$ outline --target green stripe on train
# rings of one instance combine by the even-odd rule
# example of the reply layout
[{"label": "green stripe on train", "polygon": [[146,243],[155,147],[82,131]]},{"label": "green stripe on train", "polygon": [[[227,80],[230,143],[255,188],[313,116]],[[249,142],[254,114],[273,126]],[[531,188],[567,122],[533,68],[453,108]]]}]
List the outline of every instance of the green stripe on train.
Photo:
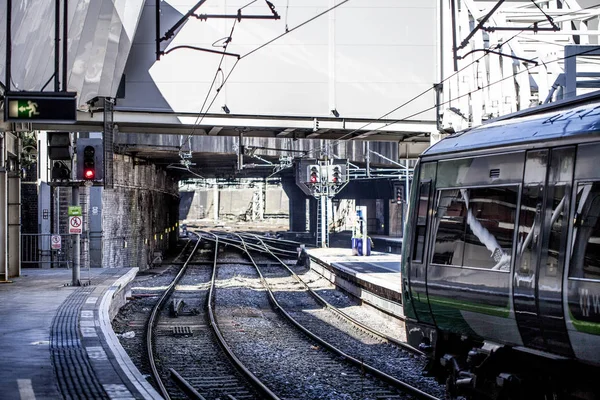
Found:
[{"label": "green stripe on train", "polygon": [[448,298],[429,296],[429,300],[432,307],[437,305],[447,307],[455,308],[460,310],[467,311],[505,318],[508,318],[510,314],[509,305],[508,301],[506,307],[502,307],[483,304],[470,302],[469,301],[459,300]]},{"label": "green stripe on train", "polygon": [[577,331],[590,334],[596,335],[600,335],[600,323],[579,320],[574,317],[569,309],[569,316],[573,325]]}]

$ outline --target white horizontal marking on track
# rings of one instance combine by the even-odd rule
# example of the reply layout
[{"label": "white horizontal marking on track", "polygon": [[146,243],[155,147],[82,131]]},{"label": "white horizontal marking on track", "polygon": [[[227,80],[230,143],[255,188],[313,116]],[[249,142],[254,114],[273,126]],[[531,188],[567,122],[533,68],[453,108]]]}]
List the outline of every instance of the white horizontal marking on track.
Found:
[{"label": "white horizontal marking on track", "polygon": [[84,310],[82,311],[81,312],[81,317],[82,319],[86,319],[93,318],[94,316],[94,311],[90,310]]},{"label": "white horizontal marking on track", "polygon": [[86,304],[95,304],[98,298],[96,297],[90,297],[86,300]]},{"label": "white horizontal marking on track", "polygon": [[18,379],[17,381],[21,400],[36,400],[32,385],[32,381],[29,379]]}]

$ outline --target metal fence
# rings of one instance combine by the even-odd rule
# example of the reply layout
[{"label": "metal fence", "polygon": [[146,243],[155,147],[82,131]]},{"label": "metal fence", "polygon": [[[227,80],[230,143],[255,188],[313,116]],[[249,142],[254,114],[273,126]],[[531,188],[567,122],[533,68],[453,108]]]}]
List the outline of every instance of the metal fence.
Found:
[{"label": "metal fence", "polygon": [[[71,267],[72,260],[71,259],[74,235],[62,234],[63,235],[41,234],[33,234],[21,233],[21,263],[23,267],[42,268],[60,268]],[[55,237],[54,244],[52,238]],[[58,242],[57,237],[61,239]]]},{"label": "metal fence", "polygon": [[58,234],[35,234],[21,233],[21,265],[25,268],[71,268],[73,264],[72,259],[74,240],[81,239],[81,249],[80,264],[81,268],[110,267],[132,267],[137,266],[143,268],[161,262],[164,250],[167,246],[168,237],[164,234],[157,234],[147,240],[137,235],[110,237],[104,237],[103,233],[92,231],[82,235]]}]

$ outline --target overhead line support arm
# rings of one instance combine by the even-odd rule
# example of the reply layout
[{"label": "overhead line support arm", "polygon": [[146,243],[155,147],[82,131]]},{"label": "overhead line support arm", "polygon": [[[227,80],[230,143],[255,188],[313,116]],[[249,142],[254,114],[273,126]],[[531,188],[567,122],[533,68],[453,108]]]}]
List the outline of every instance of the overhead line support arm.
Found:
[{"label": "overhead line support arm", "polygon": [[483,26],[493,14],[501,5],[506,0],[499,0],[497,4],[492,8],[488,14],[483,17],[479,23],[469,34],[461,43],[457,48],[457,51],[466,47],[469,41],[476,33],[479,29],[483,28]]},{"label": "overhead line support arm", "polygon": [[[276,11],[274,5],[268,1],[266,2],[273,15],[242,15],[242,9],[238,9],[237,14],[196,14],[197,9],[203,5],[207,0],[200,0],[184,15],[161,37],[160,28],[160,0],[156,0],[155,6],[156,14],[156,60],[159,60],[161,55],[167,54],[172,49],[165,53],[160,47],[160,43],[171,39],[175,34],[191,16],[201,20],[206,20],[209,18],[232,19],[236,19],[240,21],[243,19],[280,19],[279,15]],[[176,48],[186,48],[210,52],[214,52],[206,49],[189,46],[179,46]],[[215,52],[220,54],[232,55],[234,54]],[[235,56],[239,58],[239,54]]]}]

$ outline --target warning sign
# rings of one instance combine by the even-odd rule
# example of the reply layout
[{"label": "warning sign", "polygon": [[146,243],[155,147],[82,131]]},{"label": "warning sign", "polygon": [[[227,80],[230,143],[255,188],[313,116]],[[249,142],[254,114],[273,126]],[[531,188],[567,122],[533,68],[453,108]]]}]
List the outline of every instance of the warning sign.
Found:
[{"label": "warning sign", "polygon": [[62,249],[61,248],[61,236],[59,235],[52,235],[51,238],[51,249],[58,250]]},{"label": "warning sign", "polygon": [[69,234],[81,234],[82,232],[82,217],[80,216],[70,216],[69,219]]}]

